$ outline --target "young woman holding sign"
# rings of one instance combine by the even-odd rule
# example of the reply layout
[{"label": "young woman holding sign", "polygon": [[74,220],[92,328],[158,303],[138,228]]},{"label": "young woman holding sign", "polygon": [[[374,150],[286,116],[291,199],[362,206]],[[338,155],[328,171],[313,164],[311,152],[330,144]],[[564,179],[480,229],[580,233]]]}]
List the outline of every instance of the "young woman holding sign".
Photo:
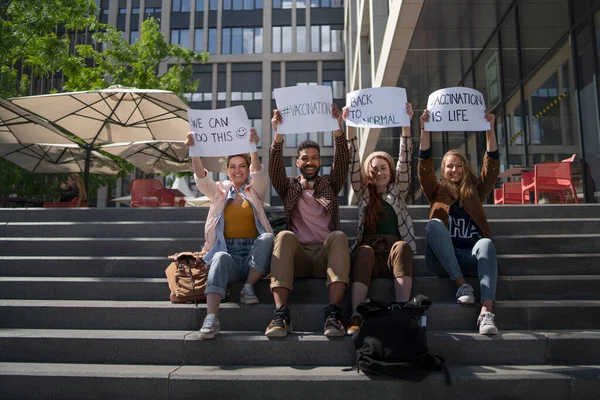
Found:
[{"label": "young woman holding sign", "polygon": [[[261,165],[257,152],[253,152],[250,157],[246,154],[228,156],[227,173],[229,179],[222,182],[215,182],[209,177],[199,157],[192,157],[195,179],[199,190],[211,200],[211,204],[205,225],[204,261],[210,266],[205,292],[207,300],[207,314],[199,333],[200,339],[213,339],[220,331],[220,323],[217,316],[220,302],[225,295],[227,284],[244,279],[246,282],[240,294],[240,302],[247,304],[256,304],[260,302],[254,292],[254,284],[269,271],[274,239],[273,232],[265,214],[263,205],[268,186],[267,176]],[[258,143],[259,138],[254,128],[251,128],[250,142]],[[194,146],[193,133],[188,133],[185,145]]]},{"label": "young woman holding sign", "polygon": [[418,175],[422,190],[431,206],[430,219],[425,229],[426,239],[425,259],[427,268],[436,276],[448,276],[455,282],[457,289],[456,295],[458,304],[474,304],[474,292],[472,286],[467,283],[463,276],[478,276],[481,290],[481,310],[477,322],[480,334],[493,335],[498,333],[492,308],[494,303],[498,271],[495,246],[490,239],[491,231],[482,204],[492,191],[499,172],[499,156],[494,126],[494,115],[486,111],[485,117],[492,127],[486,133],[487,150],[480,175],[476,176],[467,159],[463,154],[455,150],[448,151],[444,156],[441,163],[442,179],[436,178],[429,131],[424,130],[425,123],[429,121],[429,114],[426,109],[421,117],[421,136],[418,166]]},{"label": "young woman holding sign", "polygon": [[[395,168],[392,157],[386,152],[374,152],[369,155],[362,166],[359,159],[355,129],[348,126],[348,139],[350,144],[351,158],[350,170],[352,187],[358,195],[359,221],[356,242],[352,248],[351,283],[351,297],[353,313],[346,332],[350,335],[360,329],[361,317],[356,310],[357,306],[366,299],[371,278],[389,278],[394,280],[395,296],[397,302],[405,302],[409,300],[412,286],[413,256],[416,252],[416,244],[412,221],[405,203],[411,178],[411,165],[412,143],[410,127],[402,127],[398,162]],[[412,104],[406,103],[406,111],[411,119],[413,115]],[[344,119],[348,117],[349,110],[347,106],[343,110]]]}]

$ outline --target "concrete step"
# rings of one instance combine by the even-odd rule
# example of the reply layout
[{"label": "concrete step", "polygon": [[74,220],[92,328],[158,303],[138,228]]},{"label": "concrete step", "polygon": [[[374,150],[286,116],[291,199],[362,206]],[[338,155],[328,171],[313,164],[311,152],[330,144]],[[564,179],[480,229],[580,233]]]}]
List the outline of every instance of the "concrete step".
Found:
[{"label": "concrete step", "polygon": [[[197,312],[193,304],[172,304],[168,302],[81,300],[0,300],[0,328],[69,329],[159,330],[198,330],[205,315],[206,304],[199,304]],[[495,307],[496,321],[500,330],[553,330],[566,328],[573,329],[600,329],[600,300],[554,300],[550,301],[497,301]],[[263,332],[272,318],[274,307],[271,302],[250,306],[234,303],[222,303],[219,315],[222,329],[227,330]],[[435,330],[475,330],[479,307],[474,305],[464,306],[453,303],[435,303],[427,313],[429,328]],[[323,327],[323,309],[326,304],[295,304],[290,307],[293,327],[299,331],[321,331]],[[350,307],[346,305],[344,311],[344,322],[350,317]]]},{"label": "concrete step", "polygon": [[[165,255],[156,256],[26,256],[0,256],[0,276],[11,277],[43,277],[133,277],[162,278],[169,261]],[[562,275],[568,273],[574,275],[591,275],[600,274],[600,253],[570,253],[546,254],[498,254],[499,276],[511,276],[534,275],[542,273],[546,275]],[[432,276],[425,266],[423,254],[416,254],[413,267],[415,276]]]},{"label": "concrete step", "polygon": [[[26,208],[0,209],[0,221],[8,222],[96,221],[195,221],[204,220],[208,212],[208,208],[203,207],[185,208],[83,208],[61,209]],[[494,219],[547,218],[600,218],[600,204],[572,204],[552,205],[547,205],[484,205],[484,209],[488,218]],[[430,208],[425,205],[411,206],[409,210],[413,219],[428,219]],[[340,211],[340,219],[356,219],[357,213],[357,206],[341,206]],[[283,215],[283,207],[265,207],[265,211],[276,216]]]},{"label": "concrete step", "polygon": [[[168,300],[169,292],[166,278],[141,278],[35,277],[0,277],[0,299],[73,300],[136,300],[157,301]],[[600,300],[600,275],[574,275],[552,276],[539,275],[537,276],[502,276],[498,278],[496,299],[501,300]],[[448,279],[433,277],[418,277],[413,280],[413,293],[425,294],[435,302],[455,302],[455,285]],[[324,279],[300,279],[295,282],[293,294],[290,299],[291,304],[304,303],[328,303],[328,297]],[[370,286],[371,297],[388,301],[395,300],[392,279],[374,279]],[[273,302],[268,279],[262,279],[256,286],[255,290],[258,297],[265,303]],[[228,285],[234,301],[238,302],[242,281]],[[479,296],[478,278],[466,278],[476,291],[476,296]]]},{"label": "concrete step", "polygon": [[[283,339],[269,339],[261,332],[241,332],[223,331],[213,340],[200,340],[196,331],[74,330],[1,329],[0,334],[0,362],[112,364],[139,364],[168,365],[172,364],[199,365],[234,365],[238,364],[271,366],[306,365],[352,366],[356,359],[352,337],[327,338],[320,332],[296,332]],[[576,365],[600,365],[600,330],[565,331],[503,331],[491,338],[472,331],[428,331],[429,351],[445,358],[448,365],[498,365],[510,363],[517,365],[535,364]]]},{"label": "concrete step", "polygon": [[[137,237],[116,237],[106,238],[84,237],[16,237],[8,238],[0,238],[0,255],[25,255],[58,256],[70,255],[77,256],[105,256],[109,255],[130,256],[166,256],[180,251],[201,249],[203,241],[200,237],[174,238]],[[504,236],[493,236],[494,243],[499,254],[559,253],[595,253],[600,252],[600,232],[591,234],[510,235]],[[425,243],[425,238],[421,236],[416,239],[418,252],[423,254]],[[349,245],[354,244],[354,238],[349,237]]]},{"label": "concrete step", "polygon": [[[0,224],[0,236],[5,237],[93,237],[100,238],[121,237],[184,238],[192,235],[203,239],[205,219],[195,221],[141,221],[74,221],[28,222],[11,222]],[[489,220],[494,235],[511,235],[570,234],[574,232],[581,234],[600,233],[600,218],[578,218],[574,219],[554,218],[538,219],[493,219]],[[341,229],[347,236],[352,237],[356,236],[358,222],[355,215],[354,219],[340,220]],[[424,236],[427,219],[414,219],[415,235]]]},{"label": "concrete step", "polygon": [[250,400],[276,399],[285,394],[285,399],[330,398],[369,398],[402,400],[417,398],[438,400],[452,398],[469,399],[520,399],[541,400],[552,399],[571,400],[594,399],[600,389],[600,366],[533,365],[451,366],[452,386],[445,386],[443,374],[432,372],[423,382],[417,383],[394,379],[369,377],[361,373],[342,371],[339,366],[222,366],[139,365],[0,363],[0,385],[3,391],[3,399],[94,399],[121,398],[125,392],[130,399],[198,399],[201,392],[202,398],[242,398]]}]

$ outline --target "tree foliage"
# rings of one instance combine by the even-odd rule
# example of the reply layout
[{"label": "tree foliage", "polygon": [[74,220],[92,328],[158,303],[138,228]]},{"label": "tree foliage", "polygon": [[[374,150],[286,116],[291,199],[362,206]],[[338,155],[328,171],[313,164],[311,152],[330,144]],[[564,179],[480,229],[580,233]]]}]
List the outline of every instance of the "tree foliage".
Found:
[{"label": "tree foliage", "polygon": [[[168,44],[161,32],[159,22],[152,17],[142,22],[139,40],[131,44],[124,40],[122,32],[111,26],[98,22],[95,0],[0,0],[0,98],[18,97],[31,94],[34,80],[62,75],[63,83],[62,91],[80,91],[106,88],[115,84],[129,87],[170,90],[183,98],[183,93],[195,92],[200,82],[193,80],[193,63],[205,63],[208,57],[206,53],[200,54],[177,45]],[[57,197],[59,183],[66,179],[66,174],[33,174],[5,160],[0,158],[0,195],[16,194],[41,201]],[[91,175],[89,195],[94,196],[97,188],[106,185],[114,185],[116,176]],[[70,34],[74,32],[88,32],[93,35],[92,44],[71,44]],[[122,168],[122,175],[131,170],[131,164],[107,154]],[[169,65],[164,73],[159,73],[160,65],[165,62]]]}]

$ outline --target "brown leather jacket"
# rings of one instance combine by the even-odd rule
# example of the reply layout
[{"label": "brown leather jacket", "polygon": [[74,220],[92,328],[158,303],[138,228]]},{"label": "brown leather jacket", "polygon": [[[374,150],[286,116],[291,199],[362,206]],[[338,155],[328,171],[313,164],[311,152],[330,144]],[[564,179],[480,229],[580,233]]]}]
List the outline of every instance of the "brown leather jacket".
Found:
[{"label": "brown leather jacket", "polygon": [[[452,204],[458,200],[440,184],[435,174],[433,156],[426,159],[419,158],[418,163],[418,176],[422,190],[428,201],[431,207],[429,219],[436,218],[440,219],[447,227],[449,211]],[[484,159],[483,166],[477,186],[478,197],[463,199],[463,207],[480,229],[483,237],[491,237],[492,233],[488,223],[483,207],[483,203],[493,189],[499,173],[500,164],[498,159],[494,159],[485,154]]]}]

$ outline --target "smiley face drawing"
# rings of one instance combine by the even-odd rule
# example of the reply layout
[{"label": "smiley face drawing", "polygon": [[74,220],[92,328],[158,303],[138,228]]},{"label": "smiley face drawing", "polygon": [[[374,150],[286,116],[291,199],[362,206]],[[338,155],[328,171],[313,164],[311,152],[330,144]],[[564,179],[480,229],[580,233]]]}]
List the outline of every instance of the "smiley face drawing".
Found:
[{"label": "smiley face drawing", "polygon": [[236,132],[236,134],[237,138],[242,139],[246,137],[248,133],[248,130],[244,127],[240,127]]}]

